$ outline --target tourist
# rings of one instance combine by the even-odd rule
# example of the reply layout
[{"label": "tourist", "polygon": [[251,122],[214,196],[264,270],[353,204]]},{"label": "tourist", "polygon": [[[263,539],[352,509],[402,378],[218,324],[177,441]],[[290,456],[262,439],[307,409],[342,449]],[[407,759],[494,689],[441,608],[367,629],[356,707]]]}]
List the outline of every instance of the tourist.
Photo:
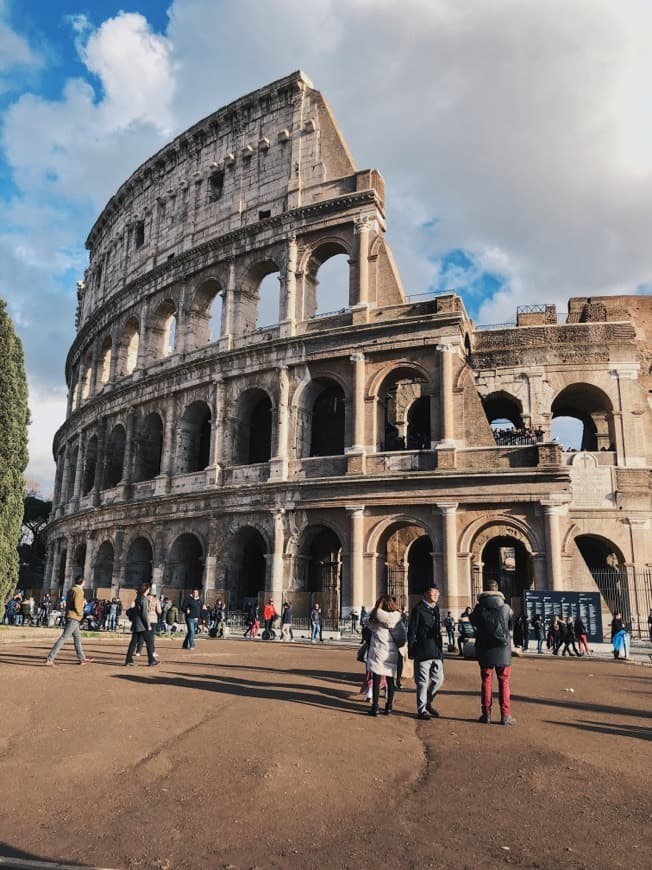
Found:
[{"label": "tourist", "polygon": [[[562,657],[568,653],[570,655],[574,654],[580,658],[581,654],[577,649],[574,623],[571,615],[566,618],[564,625]],[[573,652],[570,651],[569,647],[572,647]]]},{"label": "tourist", "polygon": [[447,634],[448,652],[454,652],[455,648],[455,621],[450,610],[448,612],[446,617],[444,620],[444,624]]},{"label": "tourist", "polygon": [[376,603],[367,622],[367,627],[371,634],[367,659],[367,670],[372,674],[372,705],[368,713],[372,716],[378,716],[381,676],[386,677],[386,703],[384,713],[389,716],[392,712],[395,684],[398,662],[401,657],[400,649],[405,645],[406,637],[400,612],[394,600],[382,595]]},{"label": "tourist", "polygon": [[293,614],[291,605],[287,600],[283,605],[281,621],[281,641],[294,641],[292,626],[292,620]]},{"label": "tourist", "polygon": [[529,646],[529,628],[530,628],[528,615],[525,613],[520,616],[522,627],[523,646],[522,647],[523,651],[527,651]]},{"label": "tourist", "polygon": [[321,639],[321,630],[322,616],[320,604],[315,603],[310,613],[311,631],[311,643],[315,643],[319,639]]},{"label": "tourist", "polygon": [[414,677],[416,685],[417,717],[422,720],[429,720],[434,717],[438,718],[440,714],[433,706],[436,696],[444,681],[443,655],[439,607],[437,605],[440,593],[436,584],[432,583],[425,589],[423,598],[413,609],[410,616],[408,631],[408,655],[414,662]]},{"label": "tourist", "polygon": [[46,659],[46,665],[54,667],[54,660],[62,645],[72,636],[78,660],[80,665],[85,665],[93,661],[84,655],[81,639],[81,624],[84,614],[84,596],[83,589],[86,579],[82,576],[78,576],[66,597],[65,614],[65,623],[63,632],[50,651]]},{"label": "tourist", "polygon": [[182,603],[182,610],[185,617],[187,630],[182,647],[189,650],[195,648],[195,638],[197,631],[198,625],[202,612],[202,602],[200,596],[200,589],[193,588],[191,595],[186,597]]},{"label": "tourist", "polygon": [[275,608],[273,599],[270,597],[264,606],[263,611],[264,629],[270,638],[273,628],[273,624],[275,619],[278,615]]},{"label": "tourist", "polygon": [[580,651],[583,654],[589,654],[590,650],[589,650],[587,634],[585,625],[579,614],[578,615],[574,624],[574,629]]},{"label": "tourist", "polygon": [[358,612],[353,608],[350,613],[351,625],[352,633],[355,634],[357,633],[357,624],[359,617]]},{"label": "tourist", "polygon": [[628,658],[627,641],[627,635],[621,612],[617,610],[611,623],[611,639],[613,647],[614,658],[619,659],[622,652],[624,658]]},{"label": "tourist", "polygon": [[470,617],[472,610],[468,605],[460,616],[458,623],[458,652],[460,657],[464,657],[464,644],[475,637],[475,631],[470,622]]},{"label": "tourist", "polygon": [[151,586],[150,581],[144,581],[138,586],[136,599],[128,614],[131,619],[131,637],[126,656],[125,666],[134,666],[134,658],[138,645],[144,643],[147,649],[149,666],[156,666],[160,663],[154,653],[154,637],[153,624],[151,620],[153,611],[150,605],[149,594]]},{"label": "tourist", "polygon": [[549,628],[548,637],[548,647],[551,648],[554,655],[558,655],[559,649],[563,640],[563,635],[561,623],[559,617],[554,615]]},{"label": "tourist", "polygon": [[537,651],[539,654],[543,654],[543,645],[545,637],[545,629],[542,616],[540,614],[536,614],[533,621],[534,632],[537,643]]},{"label": "tourist", "polygon": [[506,602],[495,580],[488,582],[486,591],[479,593],[478,602],[469,619],[476,629],[476,651],[481,673],[481,715],[478,721],[489,725],[491,720],[493,672],[497,671],[499,702],[501,713],[501,725],[508,726],[515,725],[515,720],[511,717],[510,698],[511,647],[510,632],[513,621],[513,612]]},{"label": "tourist", "polygon": [[257,605],[253,602],[250,602],[247,606],[247,628],[243,636],[251,639],[255,639],[257,637],[259,630],[259,618]]},{"label": "tourist", "polygon": [[[161,605],[156,594],[151,591],[147,594],[148,608],[148,621],[152,631],[152,654],[155,659],[158,659],[158,655],[155,651],[155,630],[158,626],[162,611]],[[141,655],[143,646],[145,642],[145,638],[143,633],[139,633],[137,640],[136,653],[137,657]]]}]

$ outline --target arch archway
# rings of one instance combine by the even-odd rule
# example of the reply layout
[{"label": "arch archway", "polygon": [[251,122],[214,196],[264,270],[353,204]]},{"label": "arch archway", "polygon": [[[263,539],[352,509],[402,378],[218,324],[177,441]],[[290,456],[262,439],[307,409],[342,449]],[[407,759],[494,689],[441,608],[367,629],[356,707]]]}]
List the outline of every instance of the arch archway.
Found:
[{"label": "arch archway", "polygon": [[173,300],[167,299],[158,306],[151,316],[148,335],[148,358],[150,362],[170,356],[174,352],[176,335],[177,309]]},{"label": "arch archway", "polygon": [[220,337],[222,330],[222,314],[223,286],[217,278],[209,278],[200,284],[194,296],[190,313],[185,339],[186,347],[191,350],[202,347],[208,343],[216,341]]},{"label": "arch archway", "polygon": [[322,243],[311,252],[304,273],[304,286],[303,315],[305,319],[348,308],[351,304],[350,295],[350,254],[343,242],[332,238]]},{"label": "arch archway", "polygon": [[111,336],[106,336],[101,345],[99,378],[100,388],[107,384],[110,378],[111,369],[112,347],[112,340]]},{"label": "arch archway", "polygon": [[143,536],[138,536],[130,543],[125,561],[124,578],[124,586],[129,589],[134,589],[142,582],[151,582],[152,576],[153,550],[149,540]]},{"label": "arch archway", "polygon": [[150,480],[160,475],[163,443],[163,423],[159,413],[153,412],[146,416],[139,430],[136,442],[136,451],[134,469],[134,482]]},{"label": "arch archway", "polygon": [[506,533],[492,538],[485,545],[481,553],[482,563],[482,585],[485,589],[488,582],[493,580],[497,581],[507,603],[512,605],[515,610],[519,610],[523,592],[533,586],[533,573],[530,555],[522,541]]},{"label": "arch archway", "polygon": [[422,595],[426,584],[433,581],[433,540],[429,529],[417,518],[407,516],[393,520],[377,534],[373,533],[368,544],[375,550],[377,561],[377,577],[375,597],[386,594],[395,598],[400,607],[409,607],[414,605]]},{"label": "arch archway", "polygon": [[407,415],[406,445],[409,450],[421,450],[430,449],[431,443],[430,404],[430,396],[421,396],[412,403],[409,407]]},{"label": "arch archway", "polygon": [[271,458],[272,433],[272,406],[270,396],[262,389],[252,389],[247,391],[239,398],[237,406],[234,439],[234,465],[247,465],[265,462]]},{"label": "arch archway", "polygon": [[86,447],[84,470],[82,484],[82,493],[84,496],[88,495],[93,487],[95,479],[98,451],[98,439],[94,434],[88,441]]},{"label": "arch archway", "polygon": [[488,421],[492,427],[507,423],[511,424],[512,429],[523,429],[522,407],[522,403],[515,397],[504,391],[499,391],[490,394],[482,399],[482,404]]},{"label": "arch archway", "polygon": [[320,605],[325,620],[336,626],[339,620],[341,600],[341,569],[342,543],[336,532],[326,525],[313,525],[305,528],[299,541],[297,563],[299,574],[299,592],[293,593],[294,605],[299,615],[307,615],[311,607],[316,603]]},{"label": "arch archway", "polygon": [[107,444],[104,463],[104,471],[102,485],[102,489],[110,488],[118,485],[122,478],[123,472],[126,437],[125,429],[121,424],[117,424],[111,431]]},{"label": "arch archway", "polygon": [[625,559],[622,550],[610,540],[602,536],[593,534],[580,534],[573,539],[576,547],[607,605],[612,613],[621,612],[627,621],[631,620],[628,573],[625,567]]},{"label": "arch archway", "polygon": [[343,455],[345,448],[345,395],[342,386],[331,378],[319,377],[310,381],[302,392],[298,409],[298,423],[297,454],[299,458],[309,456],[326,456]]},{"label": "arch archway", "polygon": [[585,383],[576,383],[564,388],[555,398],[551,406],[552,422],[551,431],[564,447],[578,447],[576,443],[565,443],[563,430],[556,432],[559,421],[563,419],[578,421],[582,428],[579,449],[586,451],[615,450],[615,430],[613,416],[613,406],[611,400],[606,393],[594,385]]},{"label": "arch archway", "polygon": [[166,563],[166,570],[163,593],[174,600],[181,600],[195,588],[203,589],[204,553],[202,544],[197,536],[192,533],[182,533],[175,540],[169,551]]},{"label": "arch archway", "polygon": [[249,601],[257,601],[264,593],[266,582],[266,558],[267,548],[265,540],[260,532],[252,526],[246,526],[237,530],[232,539],[225,585],[226,585],[229,608],[242,610]]},{"label": "arch archway", "polygon": [[78,576],[83,576],[87,550],[86,543],[81,543],[76,546],[73,551],[72,576],[73,582]]},{"label": "arch archway", "polygon": [[125,325],[120,346],[119,369],[121,375],[130,375],[135,369],[137,364],[140,338],[139,331],[139,324],[137,318],[130,318]]},{"label": "arch archway", "polygon": [[112,583],[115,553],[112,542],[107,540],[102,543],[97,552],[94,565],[93,574],[93,585],[98,596],[98,590],[110,590]]},{"label": "arch archway", "polygon": [[211,422],[211,412],[207,403],[199,400],[190,404],[184,411],[180,421],[177,435],[176,472],[180,474],[191,473],[203,470],[208,466],[210,458]]},{"label": "arch archway", "polygon": [[393,451],[407,449],[408,443],[409,409],[418,402],[420,403],[415,411],[417,421],[425,430],[427,418],[427,430],[419,435],[424,441],[426,435],[430,443],[429,387],[427,380],[416,368],[409,366],[399,366],[390,371],[383,380],[378,390],[377,407],[377,430],[380,450]]}]

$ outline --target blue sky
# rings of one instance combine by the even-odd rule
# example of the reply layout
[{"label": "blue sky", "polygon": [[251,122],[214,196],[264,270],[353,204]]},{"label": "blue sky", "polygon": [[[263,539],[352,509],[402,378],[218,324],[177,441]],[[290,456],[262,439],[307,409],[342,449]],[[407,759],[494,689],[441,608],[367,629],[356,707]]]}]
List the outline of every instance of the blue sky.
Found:
[{"label": "blue sky", "polygon": [[328,99],[359,168],[378,167],[386,179],[389,237],[408,294],[457,289],[477,323],[512,321],[518,304],[555,303],[563,311],[569,296],[648,292],[652,286],[652,113],[648,110],[652,83],[652,6],[643,0],[546,0],[466,0],[312,0],[238,0],[176,0],[127,3],[0,0],[0,295],[6,298],[25,347],[33,417],[28,474],[48,495],[52,484],[51,438],[65,414],[64,359],[74,333],[75,286],[86,266],[85,237],[104,203],[134,168],[175,134],[236,97],[301,67]]}]

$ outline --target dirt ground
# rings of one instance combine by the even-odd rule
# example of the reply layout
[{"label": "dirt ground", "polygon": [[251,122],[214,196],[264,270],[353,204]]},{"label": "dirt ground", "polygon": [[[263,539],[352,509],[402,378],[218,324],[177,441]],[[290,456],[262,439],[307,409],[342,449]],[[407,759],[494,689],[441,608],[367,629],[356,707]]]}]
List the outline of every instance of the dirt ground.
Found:
[{"label": "dirt ground", "polygon": [[0,756],[0,855],[117,868],[426,868],[478,868],[511,865],[538,868],[652,868],[651,737],[652,670],[622,663],[545,657],[515,660],[512,679],[514,728],[480,725],[478,665],[453,658],[446,661],[446,680],[438,705],[442,719],[417,722],[412,680],[397,697],[394,716],[371,718],[358,690],[361,674],[352,647],[201,639],[195,652],[182,651],[179,642],[160,641],[161,667],[123,668],[126,638],[85,641],[95,665],[78,667],[71,647],[63,647],[56,669],[42,666],[51,639],[0,645]]}]

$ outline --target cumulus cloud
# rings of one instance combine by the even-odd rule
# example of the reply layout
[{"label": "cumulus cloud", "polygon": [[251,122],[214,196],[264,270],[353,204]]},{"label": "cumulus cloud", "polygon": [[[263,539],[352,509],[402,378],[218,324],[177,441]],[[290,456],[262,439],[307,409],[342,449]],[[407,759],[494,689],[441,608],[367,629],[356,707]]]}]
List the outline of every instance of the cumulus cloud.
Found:
[{"label": "cumulus cloud", "polygon": [[0,0],[0,93],[12,89],[12,79],[11,74],[21,70],[40,67],[43,61],[38,52],[20,35],[12,28],[9,21],[7,5],[5,0]]}]

